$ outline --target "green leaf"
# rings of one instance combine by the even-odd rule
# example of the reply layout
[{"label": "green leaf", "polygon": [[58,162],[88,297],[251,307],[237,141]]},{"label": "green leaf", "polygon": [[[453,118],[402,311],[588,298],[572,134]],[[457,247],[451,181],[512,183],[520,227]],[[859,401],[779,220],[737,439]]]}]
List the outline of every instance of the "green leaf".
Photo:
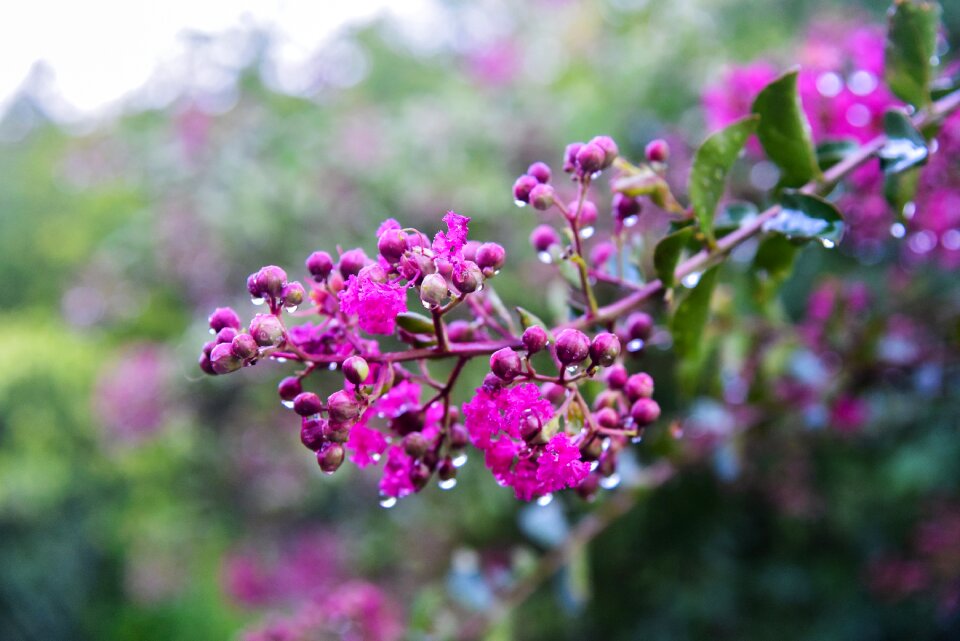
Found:
[{"label": "green leaf", "polygon": [[716,219],[715,226],[718,235],[723,235],[738,228],[744,221],[753,218],[757,216],[759,212],[757,206],[750,202],[742,201],[736,201],[725,204]]},{"label": "green leaf", "polygon": [[681,254],[693,235],[694,231],[693,227],[686,227],[663,238],[657,245],[654,251],[653,262],[656,274],[665,287],[673,287],[675,280],[675,270]]},{"label": "green leaf", "polygon": [[897,174],[909,169],[926,163],[929,153],[924,137],[914,126],[908,117],[900,111],[890,110],[884,114],[884,129],[887,139],[883,146],[878,153],[882,170],[887,174]]},{"label": "green leaf", "polygon": [[930,88],[934,73],[932,61],[936,52],[936,42],[940,16],[940,7],[935,3],[912,0],[896,0],[890,13],[885,54],[885,79],[892,92],[899,98],[917,107],[925,107],[931,101]]},{"label": "green leaf", "polygon": [[821,171],[825,171],[834,166],[859,149],[859,144],[856,140],[843,139],[845,140],[826,141],[817,146],[816,151],[817,161]]},{"label": "green leaf", "polygon": [[520,319],[521,324],[524,330],[532,326],[538,326],[546,330],[549,339],[552,341],[553,337],[549,326],[539,317],[523,307],[517,306],[515,309]]},{"label": "green leaf", "polygon": [[795,258],[798,251],[798,246],[785,236],[778,234],[767,236],[760,244],[753,261],[755,270],[764,274],[772,281],[781,282],[787,278],[792,271]]},{"label": "green leaf", "polygon": [[712,243],[714,239],[713,224],[715,209],[725,190],[726,177],[750,135],[757,129],[758,117],[754,115],[742,119],[713,134],[697,149],[692,166],[689,181],[689,191],[691,202],[703,232]]},{"label": "green leaf", "polygon": [[933,81],[931,85],[931,99],[938,100],[955,91],[960,89],[960,69],[953,73],[945,76]]},{"label": "green leaf", "polygon": [[764,224],[764,231],[778,232],[792,239],[819,239],[825,246],[832,247],[840,242],[844,229],[844,223],[841,215],[833,205],[818,197],[798,192],[787,192],[782,195],[780,203],[781,211],[775,216]]},{"label": "green leaf", "polygon": [[884,196],[895,212],[899,219],[903,220],[905,206],[914,200],[918,185],[920,172],[918,166],[896,174],[888,174],[884,176]]},{"label": "green leaf", "polygon": [[671,321],[671,331],[673,338],[675,351],[681,359],[694,361],[699,357],[701,343],[709,312],[710,301],[716,282],[719,266],[712,268],[703,274],[698,283],[689,294],[679,305]]},{"label": "green leaf", "polygon": [[414,334],[427,334],[434,335],[435,329],[432,320],[422,315],[412,312],[402,312],[396,316],[396,323],[402,328]]},{"label": "green leaf", "polygon": [[820,176],[820,172],[810,126],[803,109],[797,87],[797,69],[784,74],[766,86],[753,102],[752,112],[761,116],[757,135],[767,155],[781,170],[780,185],[788,187],[799,187]]}]

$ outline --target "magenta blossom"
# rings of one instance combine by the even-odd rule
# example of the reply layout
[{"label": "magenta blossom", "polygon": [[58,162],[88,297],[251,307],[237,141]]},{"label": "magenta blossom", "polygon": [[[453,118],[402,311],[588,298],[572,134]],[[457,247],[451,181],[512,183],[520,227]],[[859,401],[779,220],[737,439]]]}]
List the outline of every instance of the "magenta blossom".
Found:
[{"label": "magenta blossom", "polygon": [[393,334],[397,315],[406,311],[406,287],[397,283],[381,283],[372,279],[369,274],[362,273],[358,276],[351,276],[347,282],[347,286],[340,295],[340,308],[345,315],[358,317],[359,327],[370,334]]}]

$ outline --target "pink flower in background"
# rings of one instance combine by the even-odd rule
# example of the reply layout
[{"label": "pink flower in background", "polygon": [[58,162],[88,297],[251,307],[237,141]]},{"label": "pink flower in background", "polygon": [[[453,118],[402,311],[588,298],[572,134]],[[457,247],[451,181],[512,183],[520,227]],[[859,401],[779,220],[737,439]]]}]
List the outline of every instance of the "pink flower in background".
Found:
[{"label": "pink flower in background", "polygon": [[102,372],[95,386],[93,402],[96,413],[104,429],[110,438],[129,442],[140,440],[154,433],[165,424],[171,404],[169,385],[171,364],[166,350],[159,345],[139,344],[128,348],[121,354],[118,360]]}]

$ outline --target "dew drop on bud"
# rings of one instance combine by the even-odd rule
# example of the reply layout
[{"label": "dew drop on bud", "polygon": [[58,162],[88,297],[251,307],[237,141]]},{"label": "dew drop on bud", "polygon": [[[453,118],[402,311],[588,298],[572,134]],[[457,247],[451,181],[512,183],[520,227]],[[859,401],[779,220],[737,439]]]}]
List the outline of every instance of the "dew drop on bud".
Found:
[{"label": "dew drop on bud", "polygon": [[645,343],[641,338],[630,340],[627,344],[627,352],[637,352],[643,349]]},{"label": "dew drop on bud", "polygon": [[253,305],[257,306],[261,306],[265,303],[265,299],[261,297],[256,297],[251,299],[251,301]]},{"label": "dew drop on bud", "polygon": [[278,357],[275,359],[277,363],[286,363],[287,361],[288,360],[284,357]]},{"label": "dew drop on bud", "polygon": [[638,435],[631,438],[631,443],[641,443],[643,439],[643,435]]},{"label": "dew drop on bud", "polygon": [[616,488],[620,484],[621,480],[620,476],[615,473],[609,477],[605,477],[600,480],[600,484],[603,488],[608,490]]},{"label": "dew drop on bud", "polygon": [[461,453],[457,455],[452,458],[452,463],[454,467],[458,468],[463,466],[467,461],[467,455],[461,452]]},{"label": "dew drop on bud", "polygon": [[335,472],[334,470],[326,471],[327,470],[322,470],[323,475],[332,476]]},{"label": "dew drop on bud", "polygon": [[382,496],[379,505],[383,508],[387,509],[391,508],[396,505],[397,501],[397,497],[387,496]]},{"label": "dew drop on bud", "polygon": [[333,362],[332,362],[327,365],[327,369],[330,371],[335,371],[337,368],[337,364]]},{"label": "dew drop on bud", "polygon": [[553,499],[553,494],[546,494],[536,499],[536,504],[542,507],[549,505]]},{"label": "dew drop on bud", "polygon": [[823,247],[827,249],[831,249],[835,247],[836,245],[837,244],[833,241],[825,238],[820,240]]},{"label": "dew drop on bud", "polygon": [[638,221],[638,216],[629,216],[624,218],[622,222],[624,227],[632,227],[636,225]]},{"label": "dew drop on bud", "polygon": [[519,200],[515,200],[514,202],[517,207],[522,208],[527,206],[527,203],[523,201]]},{"label": "dew drop on bud", "polygon": [[591,238],[594,234],[595,230],[593,226],[589,226],[582,229],[580,233],[583,239],[587,239]]},{"label": "dew drop on bud", "polygon": [[432,306],[431,305],[430,303],[423,301],[421,301],[421,303],[425,309],[430,310]]},{"label": "dew drop on bud", "polygon": [[702,274],[699,272],[692,272],[683,278],[681,282],[685,287],[690,288],[694,288],[699,282],[701,278]]},{"label": "dew drop on bud", "polygon": [[295,403],[291,400],[282,400],[281,403],[282,406],[288,409],[292,409]]},{"label": "dew drop on bud", "polygon": [[447,490],[451,489],[455,487],[457,483],[457,479],[452,477],[451,479],[443,480],[438,483],[438,486],[443,490]]},{"label": "dew drop on bud", "polygon": [[571,365],[566,368],[566,372],[569,374],[574,375],[578,373],[579,369],[580,369],[578,365]]},{"label": "dew drop on bud", "polygon": [[288,306],[283,307],[288,313],[292,313],[297,311],[298,307],[297,305],[292,305]]},{"label": "dew drop on bud", "polygon": [[590,463],[589,469],[591,472],[596,470],[599,466],[599,460],[595,460]]},{"label": "dew drop on bud", "polygon": [[554,261],[550,253],[546,251],[542,251],[538,253],[538,258],[542,263],[546,264],[550,264]]},{"label": "dew drop on bud", "polygon": [[379,462],[381,458],[381,454],[376,453],[372,453],[374,454],[371,454],[371,458],[375,464]]},{"label": "dew drop on bud", "polygon": [[602,172],[600,171],[596,171],[591,174],[591,180],[595,180],[600,177]]}]

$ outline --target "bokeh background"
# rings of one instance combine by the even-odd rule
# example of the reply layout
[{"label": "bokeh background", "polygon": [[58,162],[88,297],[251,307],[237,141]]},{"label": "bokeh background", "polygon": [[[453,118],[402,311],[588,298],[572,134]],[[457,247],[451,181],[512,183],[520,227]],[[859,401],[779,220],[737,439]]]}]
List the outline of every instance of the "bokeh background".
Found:
[{"label": "bokeh background", "polygon": [[[525,602],[505,605],[497,595],[523,577],[593,507],[570,496],[544,507],[519,504],[473,460],[464,467],[456,491],[431,488],[387,511],[378,506],[375,476],[351,468],[326,478],[298,441],[298,424],[277,402],[274,387],[283,367],[257,367],[229,377],[205,378],[195,366],[210,310],[224,303],[250,313],[243,286],[246,274],[273,262],[298,275],[309,251],[359,245],[373,251],[373,229],[387,216],[432,231],[448,208],[472,217],[471,236],[503,242],[510,258],[496,285],[502,298],[554,318],[561,312],[565,283],[530,250],[526,239],[538,218],[513,204],[509,185],[535,159],[556,162],[565,143],[609,133],[631,159],[656,135],[672,140],[676,162],[670,177],[683,184],[687,150],[708,131],[700,95],[729,68],[761,57],[784,69],[796,58],[814,23],[882,24],[885,2],[755,0],[433,1],[401,13],[372,12],[363,20],[324,34],[306,53],[257,24],[182,37],[182,56],[125,99],[93,114],[65,105],[48,70],[38,66],[7,102],[0,126],[0,543],[0,640],[236,640],[274,618],[322,609],[334,623],[317,623],[317,639],[960,639],[960,369],[960,290],[950,264],[904,258],[892,237],[865,253],[850,246],[807,250],[777,296],[759,309],[748,301],[751,284],[734,270],[721,290],[705,380],[692,394],[677,387],[668,342],[631,357],[630,368],[654,372],[666,416],[634,453],[634,467],[668,458],[679,473],[650,491]],[[748,393],[728,384],[744,368],[761,373]],[[960,33],[960,6],[947,2],[944,17],[954,41]],[[475,368],[459,390],[462,401],[483,372]],[[797,390],[795,403],[782,403],[784,387]],[[829,401],[817,396],[830,381]]]}]

